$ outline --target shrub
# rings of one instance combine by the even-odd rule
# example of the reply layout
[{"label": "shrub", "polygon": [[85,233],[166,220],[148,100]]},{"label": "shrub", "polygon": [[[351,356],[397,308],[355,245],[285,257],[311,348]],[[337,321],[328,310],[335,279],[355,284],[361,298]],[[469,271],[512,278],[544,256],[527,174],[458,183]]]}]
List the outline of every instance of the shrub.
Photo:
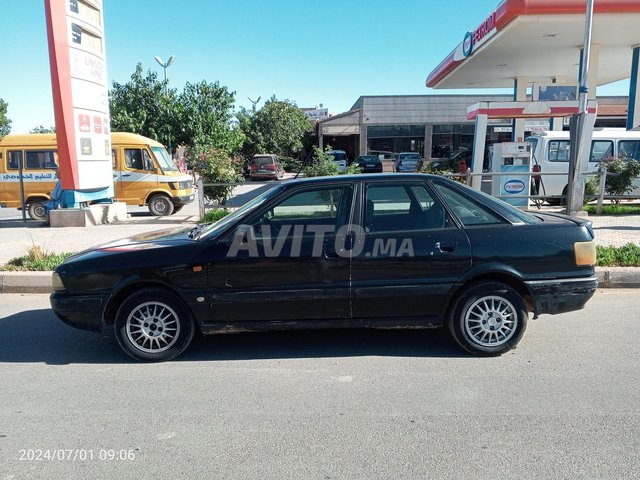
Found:
[{"label": "shrub", "polygon": [[223,218],[228,215],[229,215],[230,211],[226,209],[219,209],[215,210],[211,210],[205,213],[203,220],[203,223],[210,223],[215,222]]},{"label": "shrub", "polygon": [[286,172],[290,172],[295,173],[299,171],[302,165],[302,161],[297,158],[287,157],[281,157],[280,160],[281,166]]},{"label": "shrub", "polygon": [[[302,173],[307,177],[329,176],[338,175],[338,170],[337,165],[332,162],[332,157],[318,147],[313,146],[313,153],[311,157],[310,162],[305,165],[302,170]],[[327,146],[327,150],[331,149]]]},{"label": "shrub", "polygon": [[640,266],[640,246],[632,243],[628,243],[622,247],[606,246],[596,246],[597,262],[597,266],[611,266],[634,267]]},{"label": "shrub", "polygon": [[27,255],[11,259],[7,264],[2,267],[2,270],[23,271],[52,271],[73,253],[62,253],[56,254],[48,252],[38,244],[35,244],[27,250]]},{"label": "shrub", "polygon": [[[640,176],[640,163],[636,160],[623,157],[610,157],[599,162],[599,169],[606,167],[607,171],[607,175],[605,185],[605,192],[609,195],[624,195],[632,191],[633,187],[633,182],[636,177]],[[614,203],[618,204],[620,200],[614,200]]]},{"label": "shrub", "polygon": [[348,165],[344,171],[339,171],[337,165],[332,161],[334,156],[327,154],[328,151],[332,150],[331,146],[327,146],[325,151],[323,151],[318,147],[314,146],[312,155],[309,163],[307,163],[302,169],[303,174],[308,177],[327,176],[341,175],[358,174],[363,172],[357,164]]},{"label": "shrub", "polygon": [[[193,147],[187,150],[186,155],[190,164],[198,175],[202,178],[203,183],[238,183],[243,181],[242,170],[244,163],[240,158],[233,157],[226,152],[207,145]],[[204,195],[207,199],[216,201],[220,204],[224,204],[234,187],[230,185],[228,186],[216,186],[204,187]]]}]

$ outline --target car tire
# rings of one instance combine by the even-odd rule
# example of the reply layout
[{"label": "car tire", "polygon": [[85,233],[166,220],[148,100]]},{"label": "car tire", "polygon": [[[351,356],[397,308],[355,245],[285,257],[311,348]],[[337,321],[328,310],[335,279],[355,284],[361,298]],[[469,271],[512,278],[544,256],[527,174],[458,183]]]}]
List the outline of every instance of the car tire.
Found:
[{"label": "car tire", "polygon": [[172,201],[165,195],[155,195],[148,201],[148,208],[150,212],[155,216],[167,216],[172,214],[174,210],[174,205]]},{"label": "car tire", "polygon": [[452,309],[448,322],[449,331],[456,342],[464,349],[473,354],[483,356],[497,356],[515,348],[523,336],[526,329],[528,317],[524,302],[519,293],[510,287],[500,282],[482,282],[470,286],[467,290],[463,291]]},{"label": "car tire", "polygon": [[45,200],[36,200],[31,202],[28,206],[27,211],[30,218],[37,221],[44,221],[46,218]]},{"label": "car tire", "polygon": [[118,309],[115,321],[115,335],[118,343],[125,353],[137,360],[149,362],[157,362],[170,360],[176,357],[186,349],[193,338],[195,331],[194,321],[188,308],[178,296],[169,290],[154,288],[147,288],[139,291],[129,296]]}]

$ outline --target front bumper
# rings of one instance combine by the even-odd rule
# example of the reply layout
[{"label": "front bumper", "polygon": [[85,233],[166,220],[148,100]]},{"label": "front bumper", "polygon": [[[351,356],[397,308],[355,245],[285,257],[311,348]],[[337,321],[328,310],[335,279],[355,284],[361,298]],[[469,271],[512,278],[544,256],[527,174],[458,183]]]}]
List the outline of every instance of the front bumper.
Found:
[{"label": "front bumper", "polygon": [[597,288],[598,283],[596,275],[591,277],[583,278],[561,279],[525,282],[533,296],[534,302],[534,311],[536,315],[543,314],[558,314],[582,309],[586,303],[594,294]]},{"label": "front bumper", "polygon": [[173,204],[177,206],[186,205],[190,203],[194,200],[195,196],[195,194],[190,194],[192,195],[176,196],[172,197]]},{"label": "front bumper", "polygon": [[53,310],[58,318],[68,325],[76,328],[98,332],[102,332],[103,328],[102,320],[105,307],[109,297],[108,295],[71,295],[54,292],[50,296],[50,302]]}]

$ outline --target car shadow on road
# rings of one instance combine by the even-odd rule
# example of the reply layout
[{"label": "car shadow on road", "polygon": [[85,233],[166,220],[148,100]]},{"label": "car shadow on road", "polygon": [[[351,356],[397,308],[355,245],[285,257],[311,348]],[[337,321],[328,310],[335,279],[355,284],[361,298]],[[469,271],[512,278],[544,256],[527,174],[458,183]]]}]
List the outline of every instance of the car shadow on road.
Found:
[{"label": "car shadow on road", "polygon": [[27,219],[26,223],[17,219],[2,219],[0,222],[0,228],[46,228],[50,227],[45,223],[46,222]]},{"label": "car shadow on road", "polygon": [[[468,356],[454,344],[445,329],[407,330],[335,329],[323,330],[247,333],[206,336],[196,335],[191,345],[176,361],[213,361],[370,356],[419,357],[463,357]],[[83,364],[104,364],[137,363],[121,351],[114,338],[107,338],[99,334],[80,330],[65,325],[48,309],[19,312],[0,320],[0,363],[44,363],[52,365]]]}]

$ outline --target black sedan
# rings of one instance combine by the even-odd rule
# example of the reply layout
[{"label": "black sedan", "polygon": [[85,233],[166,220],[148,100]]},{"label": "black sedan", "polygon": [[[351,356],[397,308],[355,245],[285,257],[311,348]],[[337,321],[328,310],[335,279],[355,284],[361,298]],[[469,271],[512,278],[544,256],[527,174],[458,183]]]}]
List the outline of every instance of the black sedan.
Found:
[{"label": "black sedan", "polygon": [[555,314],[581,309],[596,290],[594,237],[589,221],[551,213],[527,213],[443,177],[418,174],[381,174],[303,179],[282,182],[216,223],[139,235],[88,250],[69,258],[53,272],[52,308],[60,319],[73,326],[113,334],[126,353],[139,360],[158,361],[174,358],[187,348],[197,329],[206,334],[280,329],[306,329],[336,327],[425,328],[446,326],[462,348],[477,355],[498,355],[515,348],[525,331],[529,315]]},{"label": "black sedan", "polygon": [[383,169],[383,166],[381,161],[377,155],[360,155],[356,160],[356,164],[361,168],[363,173],[382,173]]}]

